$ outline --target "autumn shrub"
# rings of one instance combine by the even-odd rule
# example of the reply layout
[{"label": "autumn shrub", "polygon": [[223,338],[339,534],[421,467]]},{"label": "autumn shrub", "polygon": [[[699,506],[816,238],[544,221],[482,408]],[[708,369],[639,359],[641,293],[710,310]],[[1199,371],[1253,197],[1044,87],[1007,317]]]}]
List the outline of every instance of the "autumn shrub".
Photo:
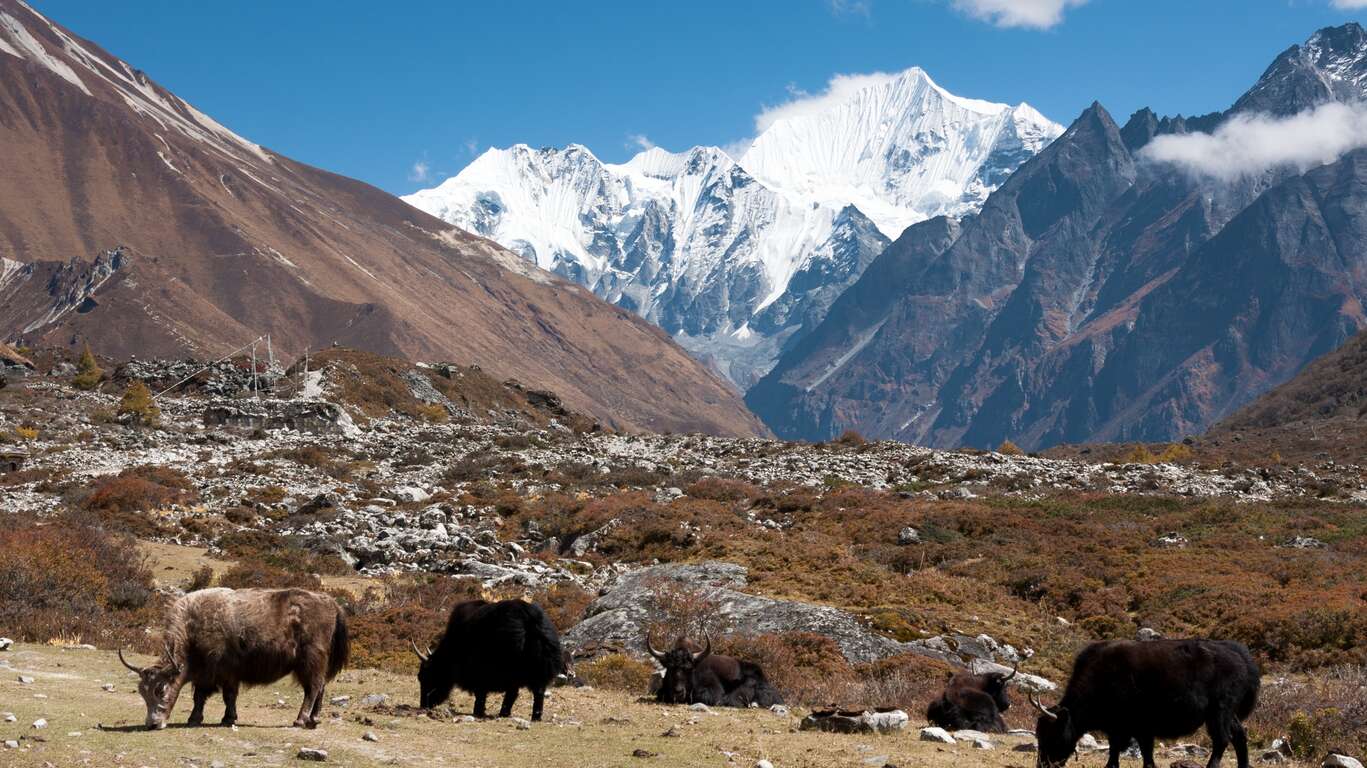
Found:
[{"label": "autumn shrub", "polygon": [[116,410],[116,414],[124,421],[131,424],[148,427],[157,427],[160,422],[160,411],[146,385],[142,381],[134,380],[127,387]]},{"label": "autumn shrub", "polygon": [[740,480],[712,477],[708,477],[699,480],[684,489],[687,496],[699,499],[704,499],[722,502],[734,502],[756,498],[764,494],[763,490],[758,487]]},{"label": "autumn shrub", "polygon": [[677,639],[685,638],[700,644],[707,635],[718,639],[730,630],[729,619],[720,612],[721,603],[718,589],[662,579],[647,587],[646,606],[648,613],[647,633],[657,649],[674,644]]},{"label": "autumn shrub", "polygon": [[[846,693],[855,680],[854,672],[833,640],[821,634],[795,632],[782,634],[730,635],[715,639],[715,651],[759,664],[768,678],[790,703],[821,706],[836,702],[844,697],[828,698],[837,692]],[[838,702],[842,705],[856,706],[861,703],[844,699]]]},{"label": "autumn shrub", "polygon": [[0,524],[0,625],[7,634],[22,640],[43,641],[55,637],[80,637],[91,643],[118,644],[138,638],[140,626],[155,619],[160,606],[153,590],[152,576],[132,538],[106,532],[86,517],[67,515],[42,524],[7,520]]},{"label": "autumn shrub", "polygon": [[548,618],[558,631],[564,633],[584,619],[588,605],[593,601],[594,596],[575,583],[565,582],[538,589],[527,595],[511,595],[507,597],[522,597],[540,606],[545,612]]},{"label": "autumn shrub", "polygon": [[649,663],[639,658],[619,653],[611,653],[575,665],[575,674],[589,685],[598,688],[621,690],[638,693],[643,695],[648,691],[650,679],[656,668]]},{"label": "autumn shrub", "polygon": [[321,552],[305,547],[303,541],[292,537],[282,537],[267,530],[255,529],[246,529],[229,532],[218,538],[218,546],[233,557],[246,562],[254,562],[270,568],[292,573],[334,575],[353,574],[353,569],[338,555],[331,552]]},{"label": "autumn shrub", "polygon": [[240,560],[218,577],[218,586],[236,589],[249,588],[300,588],[320,591],[322,587],[321,579],[315,574],[304,571],[287,570],[259,560]]},{"label": "autumn shrub", "polygon": [[1344,665],[1321,670],[1314,675],[1301,675],[1266,680],[1260,692],[1259,705],[1248,722],[1254,739],[1266,741],[1279,737],[1287,739],[1294,756],[1306,760],[1320,758],[1330,749],[1361,755],[1367,751],[1367,665]]},{"label": "autumn shrub", "polygon": [[187,592],[197,591],[211,587],[215,579],[215,573],[212,567],[208,565],[204,565],[192,573],[191,577],[186,585],[185,590]]},{"label": "autumn shrub", "polygon": [[143,465],[128,468],[115,475],[101,477],[89,484],[74,488],[66,496],[67,503],[76,508],[95,513],[109,525],[138,534],[152,534],[158,530],[156,522],[148,518],[145,513],[166,508],[172,505],[187,505],[199,501],[198,492],[187,476],[177,470],[165,466]]},{"label": "autumn shrub", "polygon": [[285,459],[301,465],[315,469],[336,479],[346,479],[351,473],[350,456],[346,454],[338,455],[330,450],[325,450],[313,444],[299,447],[279,450],[269,454],[270,458]]},{"label": "autumn shrub", "polygon": [[434,646],[444,631],[452,607],[462,601],[486,597],[479,580],[430,574],[413,576],[395,576],[385,579],[379,588],[372,588],[349,606],[349,628],[351,633],[353,666],[361,668],[371,667],[406,673],[414,672],[417,663],[410,643],[416,643],[419,648]]},{"label": "autumn shrub", "polygon": [[865,446],[868,442],[866,438],[860,433],[853,429],[847,429],[833,441],[835,444],[847,447],[860,447]]},{"label": "autumn shrub", "polygon": [[997,453],[1014,456],[1022,455],[1023,451],[1013,442],[1009,440],[1004,440],[997,449]]}]

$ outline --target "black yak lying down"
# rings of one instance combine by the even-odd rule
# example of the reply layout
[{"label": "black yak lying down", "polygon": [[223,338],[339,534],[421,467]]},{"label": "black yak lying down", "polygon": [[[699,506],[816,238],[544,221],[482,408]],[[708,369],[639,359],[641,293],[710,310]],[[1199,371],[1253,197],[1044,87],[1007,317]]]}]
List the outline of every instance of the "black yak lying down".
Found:
[{"label": "black yak lying down", "polygon": [[684,704],[700,703],[715,706],[748,707],[752,705],[765,708],[782,703],[782,696],[769,682],[763,670],[756,664],[729,656],[711,653],[710,637],[701,651],[695,651],[693,645],[681,637],[668,652],[657,651],[647,636],[646,641],[647,650],[664,668],[664,678],[656,695],[658,702]]},{"label": "black yak lying down", "polygon": [[1041,711],[1036,725],[1039,767],[1052,768],[1065,765],[1082,736],[1091,731],[1105,732],[1110,744],[1109,768],[1118,768],[1120,756],[1132,739],[1138,742],[1145,768],[1154,768],[1153,749],[1155,739],[1183,737],[1205,726],[1213,748],[1207,767],[1216,768],[1228,745],[1233,744],[1240,768],[1249,766],[1246,735],[1242,723],[1256,706],[1260,683],[1260,672],[1246,647],[1238,642],[1209,640],[1158,640],[1145,642],[1110,641],[1091,644],[1077,656],[1061,702],[1048,708],[1032,697],[1030,702]]},{"label": "black yak lying down", "polygon": [[972,729],[988,733],[1005,733],[1008,729],[1002,715],[1011,707],[1006,687],[1019,671],[1014,666],[1010,674],[997,672],[977,674],[967,671],[952,674],[942,695],[927,707],[927,719],[933,725],[950,730]]},{"label": "black yak lying down", "polygon": [[519,600],[506,600],[495,603],[475,600],[457,604],[452,610],[446,630],[436,648],[425,653],[413,646],[421,662],[419,671],[420,703],[423,708],[431,708],[447,700],[453,688],[457,687],[475,696],[474,716],[485,717],[486,699],[490,692],[503,692],[499,717],[509,717],[521,687],[529,689],[533,696],[532,721],[542,719],[545,690],[564,668],[563,655],[558,634],[539,606]]}]

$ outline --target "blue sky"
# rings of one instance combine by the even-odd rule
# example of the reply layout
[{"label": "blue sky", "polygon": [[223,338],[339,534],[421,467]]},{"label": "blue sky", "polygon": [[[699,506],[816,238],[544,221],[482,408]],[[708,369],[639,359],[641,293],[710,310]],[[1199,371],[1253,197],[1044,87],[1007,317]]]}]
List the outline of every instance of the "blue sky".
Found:
[{"label": "blue sky", "polygon": [[1207,112],[1227,107],[1281,51],[1321,27],[1367,16],[1367,0],[697,0],[690,2],[521,2],[516,0],[375,3],[334,0],[183,2],[176,0],[31,0],[40,11],[126,60],[240,134],[286,155],[402,194],[452,175],[488,146],[585,144],[605,161],[623,161],[647,142],[677,151],[696,144],[726,145],[753,135],[755,115],[802,92],[819,93],[834,75],[900,70],[919,64],[947,89],[964,96],[1012,103],[1026,101],[1065,125],[1095,99],[1122,120],[1146,104],[1162,114]]}]

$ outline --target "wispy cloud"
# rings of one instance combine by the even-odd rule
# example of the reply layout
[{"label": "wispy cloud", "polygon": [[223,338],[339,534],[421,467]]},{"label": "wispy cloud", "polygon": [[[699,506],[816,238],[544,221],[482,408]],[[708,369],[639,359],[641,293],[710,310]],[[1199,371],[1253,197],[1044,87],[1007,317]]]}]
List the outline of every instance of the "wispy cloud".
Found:
[{"label": "wispy cloud", "polygon": [[655,148],[657,145],[643,134],[631,134],[627,136],[627,143],[624,145],[629,149],[635,149],[643,151]]},{"label": "wispy cloud", "polygon": [[873,0],[827,0],[827,4],[831,14],[838,16],[858,16],[866,18],[870,17],[872,13]]},{"label": "wispy cloud", "polygon": [[[1066,10],[1086,4],[1089,0],[951,0],[952,6],[962,12],[1001,27],[1020,27],[1040,29],[1048,29],[1062,22]],[[1367,2],[1367,0],[1346,0],[1353,2]]]},{"label": "wispy cloud", "polygon": [[900,75],[878,72],[866,74],[837,74],[829,80],[824,90],[814,94],[806,92],[792,85],[788,86],[789,101],[773,106],[765,106],[755,118],[756,132],[762,132],[779,120],[799,117],[824,111],[837,104],[847,100],[855,93],[862,89],[882,84],[895,79]]},{"label": "wispy cloud", "polygon": [[1143,149],[1142,155],[1152,161],[1174,165],[1195,175],[1225,181],[1256,175],[1274,168],[1294,168],[1301,171],[1333,162],[1348,152],[1367,146],[1367,106],[1329,103],[1290,117],[1278,118],[1265,115],[1236,115],[1211,134],[1200,133],[1159,136]]},{"label": "wispy cloud", "polygon": [[474,157],[477,154],[479,146],[478,140],[472,137],[473,138],[468,138],[462,143],[467,154]]},{"label": "wispy cloud", "polygon": [[1334,8],[1344,10],[1350,10],[1367,9],[1367,0],[1331,0],[1331,4]]},{"label": "wispy cloud", "polygon": [[425,160],[420,160],[413,163],[410,170],[408,177],[411,182],[418,183],[429,181],[430,176],[430,168],[428,164]]}]

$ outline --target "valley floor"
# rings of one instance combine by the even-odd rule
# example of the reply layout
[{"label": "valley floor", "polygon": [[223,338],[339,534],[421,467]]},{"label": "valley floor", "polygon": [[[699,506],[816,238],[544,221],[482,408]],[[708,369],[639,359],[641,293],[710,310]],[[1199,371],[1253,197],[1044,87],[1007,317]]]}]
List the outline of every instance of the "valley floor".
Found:
[{"label": "valley floor", "polygon": [[[919,741],[919,717],[900,735],[856,736],[797,731],[799,710],[784,717],[765,710],[715,710],[703,712],[642,702],[626,692],[586,689],[555,689],[547,705],[546,720],[524,729],[515,720],[459,721],[470,709],[470,697],[457,694],[445,719],[437,720],[410,708],[417,698],[416,678],[371,670],[345,670],[327,691],[328,697],[350,696],[346,705],[327,705],[321,727],[309,732],[288,727],[298,705],[300,690],[288,682],[244,692],[239,702],[240,720],[237,728],[184,726],[189,702],[183,697],[167,730],[156,732],[142,730],[143,708],[132,678],[112,652],[20,643],[1,656],[0,710],[14,713],[17,722],[0,722],[0,739],[18,741],[20,747],[0,750],[0,764],[17,768],[47,766],[273,766],[306,764],[297,757],[301,747],[327,750],[327,763],[346,766],[460,766],[468,768],[577,766],[749,766],[765,758],[779,768],[798,766],[1030,766],[1035,755],[1011,750],[1028,736],[994,736],[998,748],[990,751]],[[1102,766],[1105,753],[1084,754],[1074,765]],[[390,697],[387,705],[364,706],[360,700],[373,693]],[[206,720],[212,722],[222,713],[217,697],[206,707]],[[528,717],[530,702],[525,696],[514,715]],[[31,727],[39,717],[47,721],[45,729]],[[20,675],[34,679],[30,684],[17,682]],[[379,741],[362,739],[370,731]]]}]

